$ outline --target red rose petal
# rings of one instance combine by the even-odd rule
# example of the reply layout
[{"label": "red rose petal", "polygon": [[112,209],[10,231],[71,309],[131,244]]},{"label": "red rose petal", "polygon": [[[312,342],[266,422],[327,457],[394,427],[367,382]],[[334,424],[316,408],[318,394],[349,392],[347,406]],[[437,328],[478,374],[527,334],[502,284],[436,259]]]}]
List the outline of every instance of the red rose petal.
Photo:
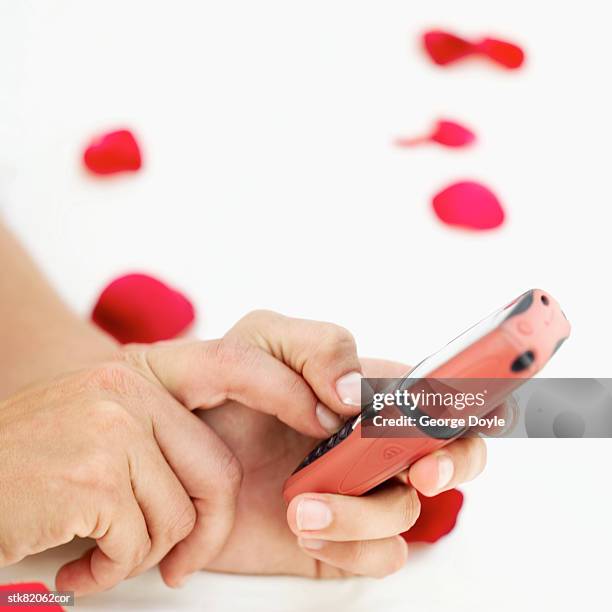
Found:
[{"label": "red rose petal", "polygon": [[[30,583],[19,583],[0,585],[0,593],[4,598],[10,593],[18,593],[22,594],[37,593],[50,593],[49,589],[43,583],[34,582]],[[18,605],[4,605],[0,604],[0,610],[4,612],[24,612],[31,611],[42,612],[46,611],[51,612],[64,612],[65,609],[56,604],[42,605],[28,605],[23,603]]]},{"label": "red rose petal", "polygon": [[182,294],[154,278],[143,274],[130,274],[116,279],[103,290],[93,310],[92,319],[97,325],[122,343],[129,343],[133,342],[148,343],[174,338],[184,331],[194,320],[194,309],[190,301]]},{"label": "red rose petal", "polygon": [[519,68],[523,63],[525,55],[523,50],[517,45],[508,41],[491,38],[486,38],[476,41],[470,41],[449,32],[438,30],[433,30],[423,33],[423,42],[425,50],[434,62],[439,65],[444,66],[471,55],[482,55],[507,68],[514,69]]},{"label": "red rose petal", "polygon": [[413,527],[408,531],[401,534],[407,542],[419,542],[434,543],[442,537],[452,531],[456,524],[457,518],[463,504],[464,495],[458,489],[452,489],[441,493],[434,497],[426,497],[419,494],[421,509],[420,515]]},{"label": "red rose petal", "polygon": [[523,64],[525,55],[523,50],[515,44],[505,41],[489,38],[484,38],[477,46],[479,51],[483,53],[493,60],[509,69],[514,69],[518,68]]},{"label": "red rose petal", "polygon": [[142,160],[139,146],[133,134],[128,130],[120,130],[108,133],[95,138],[84,151],[83,158],[84,164],[91,172],[101,175],[106,175],[124,171],[136,171],[141,168]]},{"label": "red rose petal", "polygon": [[505,216],[502,206],[496,196],[486,186],[470,181],[466,181],[453,184],[438,193],[433,199],[433,208],[437,216],[446,224],[481,230],[496,228],[503,223]]},{"label": "red rose petal", "polygon": [[458,36],[445,31],[435,30],[424,32],[423,39],[424,48],[434,62],[439,65],[443,66],[474,53],[474,45],[470,42]]}]

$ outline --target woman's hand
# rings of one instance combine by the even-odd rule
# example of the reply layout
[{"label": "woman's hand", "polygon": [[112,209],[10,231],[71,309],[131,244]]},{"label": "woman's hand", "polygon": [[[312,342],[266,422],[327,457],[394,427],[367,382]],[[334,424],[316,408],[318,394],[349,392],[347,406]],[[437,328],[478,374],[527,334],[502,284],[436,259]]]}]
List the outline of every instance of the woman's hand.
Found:
[{"label": "woman's hand", "polygon": [[[367,495],[360,497],[313,493],[298,494],[286,508],[282,496],[282,486],[288,476],[317,442],[315,438],[298,433],[275,419],[233,402],[213,410],[200,413],[201,418],[214,429],[233,451],[241,463],[244,475],[239,495],[234,528],[221,553],[206,569],[255,574],[292,574],[316,577],[335,577],[350,574],[384,576],[402,567],[407,559],[407,545],[398,534],[410,528],[419,515],[419,503],[415,488],[426,495],[434,495],[475,477],[484,467],[487,452],[481,438],[461,439],[414,463],[408,470]],[[228,338],[254,344],[281,360],[302,376],[323,403],[316,409],[336,429],[342,424],[336,415],[355,415],[359,410],[360,377],[399,377],[407,372],[409,366],[378,360],[358,360],[353,337],[344,329],[331,324],[292,319],[268,312],[255,312],[241,320],[228,334]]]},{"label": "woman's hand", "polygon": [[[358,410],[361,368],[351,336],[334,325],[288,319],[268,313],[255,313],[245,318],[222,340],[203,342],[172,342],[114,350],[108,360],[14,395],[0,404],[0,565],[12,564],[25,556],[69,541],[75,536],[95,538],[97,546],[80,559],[65,565],[57,575],[58,588],[84,593],[103,590],[160,562],[162,576],[169,585],[177,586],[191,573],[203,567],[249,573],[286,573],[333,576],[348,573],[385,575],[405,561],[405,543],[395,535],[409,527],[419,514],[415,491],[401,482],[405,475],[363,498],[307,494],[296,498],[286,510],[280,494],[283,482],[312,446],[341,425],[340,415],[352,415]],[[478,440],[457,442],[443,451],[455,468],[449,487],[478,472],[484,458]],[[424,458],[410,469],[413,483],[426,493],[438,490],[437,471],[442,455]],[[365,362],[366,375],[397,376],[407,368],[382,362]],[[331,520],[327,527],[307,523],[316,513]],[[212,429],[188,412],[200,407]],[[375,531],[367,525],[385,526]]]},{"label": "woman's hand", "polygon": [[256,346],[229,338],[220,341],[177,343],[128,347],[101,365],[84,369],[9,397],[0,404],[0,566],[18,562],[23,557],[68,542],[76,536],[96,539],[96,546],[83,557],[64,566],[57,575],[57,588],[84,594],[109,588],[128,576],[137,574],[161,562],[161,573],[168,585],[177,586],[188,574],[210,563],[222,549],[233,525],[242,472],[240,461],[211,429],[186,409],[219,407],[230,400],[268,413],[271,422],[283,422],[309,436],[326,437],[328,433],[316,416],[314,393],[298,374]]},{"label": "woman's hand", "polygon": [[[110,338],[74,315],[64,305],[17,242],[0,223],[0,261],[5,262],[0,275],[0,315],[3,350],[0,359],[0,503],[0,566],[15,562],[29,554],[62,544],[77,536],[95,538],[97,547],[58,571],[57,587],[82,593],[102,590],[161,561],[161,574],[167,583],[176,587],[188,574],[202,567],[257,573],[337,574],[345,571],[380,575],[400,564],[406,551],[394,534],[410,525],[417,513],[414,490],[392,483],[374,494],[356,500],[335,496],[313,499],[329,506],[330,526],[314,530],[305,528],[308,509],[300,505],[302,496],[291,502],[287,518],[301,541],[316,539],[329,543],[310,550],[290,531],[280,493],[283,481],[312,446],[340,426],[340,418],[358,411],[360,363],[350,334],[336,326],[289,319],[268,313],[254,313],[240,322],[224,340],[119,348]],[[484,455],[475,442],[456,442],[440,455],[424,458],[410,469],[412,484],[432,493],[439,484],[435,475],[449,475],[447,456],[455,469],[449,487],[477,471]],[[364,521],[350,522],[355,511],[376,522],[388,521],[389,531],[366,533]],[[186,409],[217,408],[206,413],[208,420],[232,448]],[[389,562],[375,541],[394,546]],[[385,366],[378,375],[402,374]],[[38,386],[18,391],[36,381]],[[243,467],[247,477],[240,486]]]}]

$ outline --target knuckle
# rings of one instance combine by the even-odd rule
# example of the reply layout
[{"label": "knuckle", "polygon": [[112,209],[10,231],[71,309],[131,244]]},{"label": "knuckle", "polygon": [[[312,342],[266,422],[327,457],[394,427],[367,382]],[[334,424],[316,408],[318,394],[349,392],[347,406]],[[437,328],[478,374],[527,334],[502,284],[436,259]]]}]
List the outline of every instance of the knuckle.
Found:
[{"label": "knuckle", "polygon": [[152,543],[150,537],[146,535],[141,538],[137,545],[133,549],[130,561],[132,567],[136,567],[142,564],[150,553],[152,547]]},{"label": "knuckle", "polygon": [[229,330],[225,336],[226,339],[244,338],[253,340],[257,344],[267,347],[268,343],[265,331],[272,325],[277,324],[284,316],[271,310],[261,309],[257,309],[248,313],[244,316]]},{"label": "knuckle", "polygon": [[93,422],[93,430],[98,434],[111,434],[116,440],[116,436],[125,432],[134,432],[139,426],[137,418],[131,412],[118,402],[106,400],[101,400],[92,404],[91,409],[91,418]]},{"label": "knuckle", "polygon": [[416,522],[420,514],[420,502],[416,490],[412,488],[406,488],[406,493],[402,496],[399,510],[400,514],[400,525],[399,527],[401,532],[409,530]]},{"label": "knuckle", "polygon": [[296,398],[300,398],[304,397],[305,393],[309,393],[308,387],[303,378],[297,375],[288,378],[285,388],[282,389],[283,393],[286,397]]},{"label": "knuckle", "polygon": [[321,341],[319,349],[326,357],[331,358],[357,352],[355,339],[351,333],[346,328],[330,323],[324,323],[321,335]]},{"label": "knuckle", "polygon": [[401,536],[398,536],[394,552],[388,555],[387,560],[387,564],[383,571],[384,571],[383,577],[393,574],[400,570],[406,565],[408,554],[407,547]]},{"label": "knuckle", "polygon": [[133,390],[137,383],[138,377],[134,370],[126,363],[118,361],[112,361],[96,367],[89,372],[87,378],[87,382],[89,386],[106,391],[117,392],[123,394]]},{"label": "knuckle", "polygon": [[234,499],[237,497],[241,487],[243,478],[243,467],[239,460],[228,450],[218,461],[218,468],[215,472],[215,475],[209,484],[210,488],[214,491],[217,498],[225,504],[229,498]]},{"label": "knuckle", "polygon": [[350,331],[343,327],[336,324],[330,323],[324,323],[324,336],[330,341],[335,343],[348,344],[354,344],[355,342],[354,338]]},{"label": "knuckle", "polygon": [[356,573],[363,573],[360,568],[367,566],[367,550],[369,543],[366,541],[360,540],[355,543],[352,552],[350,562],[351,567],[353,567]]},{"label": "knuckle", "polygon": [[393,550],[391,551],[385,546],[384,556],[380,560],[371,575],[376,578],[384,578],[401,570],[405,565],[407,561],[408,553],[407,545],[399,535],[395,538],[393,538]]},{"label": "knuckle", "polygon": [[65,472],[65,480],[78,486],[90,489],[98,495],[111,501],[118,499],[120,487],[126,480],[129,466],[124,448],[127,440],[133,440],[132,432],[134,418],[117,403],[104,400],[89,407],[90,415],[85,421],[82,440],[74,450],[76,455],[75,460],[70,462],[70,469]]},{"label": "knuckle", "polygon": [[225,492],[232,496],[236,496],[241,488],[243,477],[243,468],[241,463],[233,453],[228,452],[228,456],[224,460],[223,465],[219,473],[219,479]]},{"label": "knuckle", "polygon": [[209,348],[209,357],[213,357],[220,365],[229,366],[236,366],[247,367],[254,364],[260,356],[260,351],[256,346],[232,337],[225,337],[221,339],[213,342]]},{"label": "knuckle", "polygon": [[120,486],[123,476],[110,453],[103,449],[99,448],[88,451],[82,460],[74,464],[66,478],[70,484],[76,485],[77,489],[83,489],[91,494],[94,494],[97,499],[104,500],[104,504],[109,507],[116,507],[120,502],[121,495]]},{"label": "knuckle", "polygon": [[101,451],[95,451],[89,455],[83,465],[86,478],[87,481],[95,485],[98,490],[112,497],[118,496],[118,490],[115,483],[118,481],[119,472],[116,468],[112,459],[107,452]]},{"label": "knuckle", "polygon": [[168,539],[175,543],[181,541],[189,535],[194,529],[196,522],[196,510],[192,502],[187,500],[183,506],[172,519],[166,532]]},{"label": "knuckle", "polygon": [[241,319],[238,324],[256,325],[271,320],[275,319],[281,316],[277,313],[273,311],[265,309],[257,309],[250,312]]}]

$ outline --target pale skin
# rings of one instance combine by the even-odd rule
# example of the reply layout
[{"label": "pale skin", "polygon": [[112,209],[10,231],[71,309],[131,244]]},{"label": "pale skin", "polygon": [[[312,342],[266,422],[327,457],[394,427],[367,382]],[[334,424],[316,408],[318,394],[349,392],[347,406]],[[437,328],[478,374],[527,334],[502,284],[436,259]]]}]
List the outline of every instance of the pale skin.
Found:
[{"label": "pale skin", "polygon": [[15,563],[26,556],[68,542],[76,536],[93,538],[95,544],[85,556],[58,569],[56,587],[84,594],[104,590],[157,564],[167,585],[178,587],[194,572],[203,569],[240,573],[291,574],[315,577],[354,575],[384,576],[405,565],[408,547],[398,534],[410,528],[419,515],[416,489],[429,496],[474,478],[484,468],[486,453],[481,438],[466,438],[416,462],[408,471],[361,498],[310,493],[298,496],[286,507],[281,496],[282,483],[318,439],[326,438],[357,410],[355,392],[357,375],[396,376],[406,373],[407,366],[379,360],[359,360],[352,336],[341,327],[259,311],[242,319],[224,338],[205,342],[182,341],[123,347],[67,309],[13,237],[0,225],[0,544],[0,566]]}]

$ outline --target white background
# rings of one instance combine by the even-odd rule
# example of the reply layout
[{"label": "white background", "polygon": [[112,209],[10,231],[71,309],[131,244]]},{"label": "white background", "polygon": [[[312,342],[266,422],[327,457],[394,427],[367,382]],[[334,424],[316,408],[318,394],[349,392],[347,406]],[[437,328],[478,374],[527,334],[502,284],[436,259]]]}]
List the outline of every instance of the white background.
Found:
[{"label": "white background", "polygon": [[[104,282],[134,269],[152,273],[185,290],[199,308],[198,334],[216,337],[250,309],[265,307],[293,315],[335,321],[352,330],[363,354],[415,362],[527,288],[543,287],[560,300],[573,325],[573,335],[546,370],[550,376],[610,376],[608,321],[612,300],[609,284],[611,99],[609,13],[607,2],[459,1],[237,0],[186,2],[24,2],[0,0],[0,209],[73,307],[86,316]],[[382,582],[359,580],[327,585],[298,580],[199,575],[180,594],[165,588],[155,571],[78,605],[80,609],[257,609],[355,609],[475,610],[606,609],[612,508],[609,486],[610,447],[608,441],[526,441],[493,442],[486,474],[465,488],[467,499],[458,529],[438,545],[416,555],[405,571]],[[507,72],[477,61],[441,70],[428,61],[419,47],[419,33],[435,25],[469,35],[498,34],[524,44],[529,58],[523,70]],[[509,217],[503,229],[475,235],[442,226],[430,211],[430,197],[446,184],[464,177],[484,181],[501,197]],[[100,181],[86,175],[79,164],[83,144],[96,132],[123,126],[134,128],[143,146],[146,164],[142,173]],[[395,136],[424,132],[439,117],[461,120],[478,132],[479,144],[470,150],[451,151],[433,146],[401,151],[390,145]],[[54,551],[0,572],[0,579],[51,579],[65,551]]]}]

